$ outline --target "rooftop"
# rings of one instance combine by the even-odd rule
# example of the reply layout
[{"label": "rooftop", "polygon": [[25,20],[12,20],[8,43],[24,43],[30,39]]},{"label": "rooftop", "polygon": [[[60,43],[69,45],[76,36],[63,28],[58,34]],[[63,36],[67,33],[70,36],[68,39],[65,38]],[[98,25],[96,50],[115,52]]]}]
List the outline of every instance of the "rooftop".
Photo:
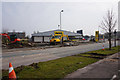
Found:
[{"label": "rooftop", "polygon": [[80,36],[82,35],[78,33],[74,33],[69,31],[62,30],[56,29],[58,30],[54,30],[43,32],[35,33],[31,35],[34,36],[49,36],[54,35],[54,31],[64,31],[64,34],[70,36]]}]

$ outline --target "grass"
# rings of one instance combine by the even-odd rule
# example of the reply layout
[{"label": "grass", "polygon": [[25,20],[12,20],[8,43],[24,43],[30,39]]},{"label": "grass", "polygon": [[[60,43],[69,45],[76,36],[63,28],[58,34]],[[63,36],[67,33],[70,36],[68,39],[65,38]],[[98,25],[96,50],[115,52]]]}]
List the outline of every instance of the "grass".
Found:
[{"label": "grass", "polygon": [[106,55],[110,55],[118,52],[118,48],[119,46],[115,47],[112,47],[110,51],[108,48],[105,48],[104,52],[102,49],[98,50],[86,52],[89,53],[94,53]]},{"label": "grass", "polygon": [[[87,66],[87,65],[95,62],[99,60],[92,58],[77,57],[73,56],[69,56],[69,57],[60,58],[58,59],[45,62],[40,62],[36,64],[35,62],[33,65],[27,66],[23,66],[22,71],[19,66],[19,68],[15,68],[15,71],[17,75],[17,77],[22,78],[62,78],[66,75],[73,72],[74,71],[75,71],[80,68]],[[8,71],[3,71],[3,76],[8,76]]]},{"label": "grass", "polygon": [[[76,55],[65,57],[54,60],[52,60],[44,62],[34,63],[28,66],[23,66],[15,68],[15,71],[18,78],[64,78],[66,75],[71,73],[75,71],[80,68],[82,68],[88,65],[98,61],[99,60],[106,57],[107,56],[118,52],[118,47],[113,47],[112,50],[105,49],[104,51],[100,50],[91,51],[84,53]],[[4,70],[2,71],[3,73],[3,78],[8,77],[8,70]]]},{"label": "grass", "polygon": [[105,48],[104,52],[102,49],[98,50],[90,51],[85,53],[74,55],[75,56],[87,57],[92,58],[102,59],[108,56],[118,52],[118,50],[120,46],[116,46],[118,47],[112,47],[112,49],[110,50],[107,48]]}]

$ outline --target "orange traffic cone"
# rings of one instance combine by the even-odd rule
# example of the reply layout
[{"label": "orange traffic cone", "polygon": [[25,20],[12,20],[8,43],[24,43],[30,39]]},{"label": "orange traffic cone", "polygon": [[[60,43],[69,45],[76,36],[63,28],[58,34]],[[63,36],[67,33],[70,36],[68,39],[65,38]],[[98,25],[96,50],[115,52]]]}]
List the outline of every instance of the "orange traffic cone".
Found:
[{"label": "orange traffic cone", "polygon": [[103,46],[102,50],[104,51],[104,43]]},{"label": "orange traffic cone", "polygon": [[16,79],[16,75],[12,65],[13,64],[9,63],[9,78]]}]

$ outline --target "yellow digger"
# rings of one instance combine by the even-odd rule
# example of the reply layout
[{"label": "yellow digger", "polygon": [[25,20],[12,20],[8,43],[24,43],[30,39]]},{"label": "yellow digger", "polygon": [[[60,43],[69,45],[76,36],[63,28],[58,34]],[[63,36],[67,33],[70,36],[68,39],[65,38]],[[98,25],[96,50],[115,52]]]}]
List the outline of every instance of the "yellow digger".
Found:
[{"label": "yellow digger", "polygon": [[50,44],[62,43],[68,41],[69,41],[68,35],[64,35],[64,32],[62,31],[54,31],[54,36],[53,34],[50,40]]}]

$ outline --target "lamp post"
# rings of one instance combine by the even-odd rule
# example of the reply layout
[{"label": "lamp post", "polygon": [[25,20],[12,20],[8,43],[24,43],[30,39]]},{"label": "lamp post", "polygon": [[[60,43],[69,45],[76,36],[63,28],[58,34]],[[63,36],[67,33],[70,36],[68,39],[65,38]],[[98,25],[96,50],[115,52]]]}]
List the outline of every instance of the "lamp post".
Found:
[{"label": "lamp post", "polygon": [[58,25],[58,30],[60,26],[61,25]]},{"label": "lamp post", "polygon": [[60,12],[60,31],[61,29],[61,25],[62,27],[61,20],[61,14],[63,11],[62,9]]}]

